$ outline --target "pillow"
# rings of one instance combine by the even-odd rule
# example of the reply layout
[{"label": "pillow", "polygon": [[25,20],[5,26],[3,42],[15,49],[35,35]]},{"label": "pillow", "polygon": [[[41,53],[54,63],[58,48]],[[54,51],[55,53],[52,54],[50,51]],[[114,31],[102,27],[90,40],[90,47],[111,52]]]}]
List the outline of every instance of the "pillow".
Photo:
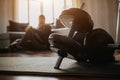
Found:
[{"label": "pillow", "polygon": [[24,32],[28,25],[28,23],[20,23],[13,21],[9,20],[8,32],[9,31],[15,31],[20,32]]}]

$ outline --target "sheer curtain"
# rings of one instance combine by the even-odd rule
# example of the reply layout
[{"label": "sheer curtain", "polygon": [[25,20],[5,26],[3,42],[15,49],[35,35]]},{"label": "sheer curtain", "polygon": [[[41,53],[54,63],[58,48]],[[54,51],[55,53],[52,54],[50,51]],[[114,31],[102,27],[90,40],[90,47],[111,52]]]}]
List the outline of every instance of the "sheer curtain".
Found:
[{"label": "sheer curtain", "polygon": [[34,27],[35,29],[38,25],[38,19],[39,15],[43,14],[44,16],[45,14],[46,19],[46,23],[51,24],[55,24],[55,22],[58,18],[62,10],[66,9],[71,7],[72,3],[71,4],[71,0],[47,0],[49,1],[45,0],[14,0],[15,5],[14,3],[15,8],[14,11],[14,20],[17,20],[19,22],[29,22],[29,25]]},{"label": "sheer curtain", "polygon": [[[104,29],[111,34],[114,39],[115,39],[116,31],[116,22],[117,24],[116,20],[117,14],[117,10],[118,0],[73,0],[73,7],[81,8],[79,7],[83,4],[81,3],[84,3],[83,9],[88,12],[91,16],[94,22],[94,28],[102,28]],[[120,37],[120,33],[119,31],[119,35]],[[120,42],[120,39],[119,40]]]},{"label": "sheer curtain", "polygon": [[82,4],[83,6],[83,1],[81,0],[72,0],[72,7],[75,8],[81,8]]},{"label": "sheer curtain", "polygon": [[8,20],[13,20],[14,16],[14,11],[13,11],[14,9],[13,5],[14,5],[13,1],[14,3],[14,0],[0,0],[0,33],[6,33],[7,31],[7,26],[9,25]]}]

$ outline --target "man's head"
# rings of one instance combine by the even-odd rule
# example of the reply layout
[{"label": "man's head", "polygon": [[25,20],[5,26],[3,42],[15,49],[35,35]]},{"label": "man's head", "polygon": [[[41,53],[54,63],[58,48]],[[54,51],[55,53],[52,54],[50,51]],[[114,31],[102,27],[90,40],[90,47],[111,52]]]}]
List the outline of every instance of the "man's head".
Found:
[{"label": "man's head", "polygon": [[40,15],[39,18],[39,25],[45,25],[45,16],[44,15]]},{"label": "man's head", "polygon": [[[87,32],[91,30],[92,30],[94,25],[92,20],[89,14],[83,10],[76,8],[71,8],[67,10],[65,10],[63,11],[59,18],[60,18],[61,22],[61,24],[62,22],[64,26],[64,22],[72,21],[68,23],[70,24],[68,25],[71,25],[71,29],[72,28],[76,31],[83,33]],[[71,24],[72,22],[72,26]],[[71,18],[68,18],[69,17]],[[67,20],[68,19],[70,20]]]}]

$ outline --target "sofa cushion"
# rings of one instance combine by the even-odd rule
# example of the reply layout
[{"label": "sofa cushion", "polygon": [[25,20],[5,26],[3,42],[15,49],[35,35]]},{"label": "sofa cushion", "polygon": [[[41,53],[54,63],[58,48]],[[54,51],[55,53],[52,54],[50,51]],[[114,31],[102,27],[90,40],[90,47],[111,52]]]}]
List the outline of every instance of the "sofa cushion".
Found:
[{"label": "sofa cushion", "polygon": [[11,43],[17,39],[21,39],[25,34],[25,32],[14,32],[10,31],[9,33],[8,31],[10,38],[10,43]]},{"label": "sofa cushion", "polygon": [[20,32],[24,32],[28,25],[28,23],[20,23],[13,21],[9,20],[8,32],[9,31],[13,31]]}]

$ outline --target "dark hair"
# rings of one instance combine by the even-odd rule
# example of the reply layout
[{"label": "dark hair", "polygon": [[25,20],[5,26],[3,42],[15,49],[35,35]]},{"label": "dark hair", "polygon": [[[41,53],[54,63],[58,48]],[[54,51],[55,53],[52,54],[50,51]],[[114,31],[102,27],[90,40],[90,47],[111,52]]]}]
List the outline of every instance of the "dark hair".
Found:
[{"label": "dark hair", "polygon": [[44,18],[45,20],[45,16],[44,15],[40,15],[39,18]]},{"label": "dark hair", "polygon": [[92,30],[94,25],[93,20],[92,20],[90,15],[85,11],[81,9],[75,8],[69,8],[71,9],[64,10],[61,15],[73,15],[74,17],[73,25],[74,29],[78,31],[79,32],[84,31],[82,32],[86,31],[84,32]]}]

